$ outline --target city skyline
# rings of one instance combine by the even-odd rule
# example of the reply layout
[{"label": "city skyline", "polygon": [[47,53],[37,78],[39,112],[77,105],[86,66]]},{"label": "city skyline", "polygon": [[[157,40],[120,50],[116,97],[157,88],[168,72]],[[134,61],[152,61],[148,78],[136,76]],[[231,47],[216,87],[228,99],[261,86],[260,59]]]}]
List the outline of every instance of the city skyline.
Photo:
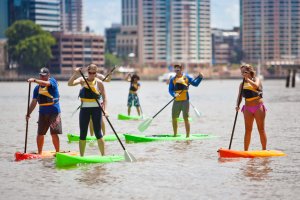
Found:
[{"label": "city skyline", "polygon": [[[102,35],[104,35],[105,28],[110,28],[112,23],[121,23],[121,0],[109,0],[111,1],[103,0],[83,0],[83,21],[84,27],[89,26],[91,30]],[[239,0],[211,0],[211,28],[231,29],[236,26],[239,26]],[[103,8],[100,10],[99,12],[99,8]]]}]

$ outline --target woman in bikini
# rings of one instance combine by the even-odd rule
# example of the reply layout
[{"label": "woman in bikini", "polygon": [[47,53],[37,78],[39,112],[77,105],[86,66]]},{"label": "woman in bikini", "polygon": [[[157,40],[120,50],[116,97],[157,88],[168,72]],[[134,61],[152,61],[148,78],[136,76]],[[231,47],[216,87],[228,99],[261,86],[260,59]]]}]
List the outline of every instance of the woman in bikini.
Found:
[{"label": "woman in bikini", "polygon": [[[250,65],[242,65],[240,69],[241,69],[241,73],[245,80],[243,85],[240,85],[239,93],[242,92],[242,95],[245,99],[245,104],[242,108],[241,112],[242,111],[244,115],[245,126],[244,147],[244,151],[248,151],[251,139],[251,136],[253,125],[254,118],[255,119],[260,136],[260,140],[262,145],[262,149],[266,151],[267,139],[265,129],[265,123],[266,109],[263,103],[262,94],[262,86],[261,82],[255,75],[254,68]],[[239,98],[240,94],[237,100],[237,105],[240,105],[241,100],[243,100]],[[240,109],[239,106],[235,106],[237,111]]]}]

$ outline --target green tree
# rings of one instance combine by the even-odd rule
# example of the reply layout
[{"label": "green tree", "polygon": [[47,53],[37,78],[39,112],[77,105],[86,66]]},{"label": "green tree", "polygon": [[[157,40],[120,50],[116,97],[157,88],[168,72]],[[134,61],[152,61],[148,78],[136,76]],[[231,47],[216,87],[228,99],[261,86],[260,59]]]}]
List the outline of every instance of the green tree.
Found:
[{"label": "green tree", "polygon": [[105,53],[105,66],[108,67],[112,67],[116,65],[121,65],[122,61],[121,59],[114,55],[109,53]]},{"label": "green tree", "polygon": [[48,63],[48,62],[52,57],[51,46],[55,44],[55,38],[53,38],[49,32],[43,31],[41,27],[35,24],[29,20],[21,20],[17,21],[8,28],[5,33],[8,40],[8,51],[10,59],[18,64],[20,71],[34,71],[44,65]]}]

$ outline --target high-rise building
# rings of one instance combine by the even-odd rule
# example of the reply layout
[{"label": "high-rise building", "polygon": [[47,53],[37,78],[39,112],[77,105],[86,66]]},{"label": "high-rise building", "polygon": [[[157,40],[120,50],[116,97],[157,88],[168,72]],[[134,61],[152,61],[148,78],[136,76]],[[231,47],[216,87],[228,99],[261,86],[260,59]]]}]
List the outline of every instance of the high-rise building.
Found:
[{"label": "high-rise building", "polygon": [[5,38],[5,31],[8,27],[9,18],[7,17],[9,16],[8,13],[8,0],[1,0],[0,3],[0,39]]},{"label": "high-rise building", "polygon": [[119,34],[121,30],[121,25],[119,24],[111,24],[113,25],[109,28],[106,28],[105,31],[105,36],[106,42],[105,47],[105,51],[110,53],[117,54],[117,34]]},{"label": "high-rise building", "polygon": [[132,62],[136,62],[138,58],[138,5],[139,1],[137,0],[122,0],[122,24],[121,29],[119,34],[117,34],[116,41],[117,55],[123,57],[129,58],[129,55],[133,55],[135,56],[130,58]]},{"label": "high-rise building", "polygon": [[265,63],[273,61],[292,60],[299,60],[300,56],[300,37],[299,33],[300,29],[300,0],[270,0],[266,1],[258,0],[240,0],[240,23],[243,54],[243,61],[250,63]]},{"label": "high-rise building", "polygon": [[226,30],[214,28],[212,30],[212,64],[223,64],[236,63],[240,63],[241,59],[241,47],[239,33],[239,28],[235,28],[231,30]]},{"label": "high-rise building", "polygon": [[62,0],[62,9],[63,25],[63,29],[64,31],[73,32],[78,32],[82,31],[82,6],[83,8],[82,0]]},{"label": "high-rise building", "polygon": [[81,33],[59,32],[53,32],[52,35],[56,38],[57,44],[54,46],[52,48],[53,59],[50,61],[51,71],[54,73],[71,74],[73,69],[73,68],[85,66],[91,63],[95,63],[100,67],[104,67],[104,37],[90,33],[80,32]]},{"label": "high-rise building", "polygon": [[206,65],[210,65],[211,61],[211,41],[210,18],[210,0],[141,0],[138,6],[138,30],[139,52],[139,62],[140,64],[144,63],[165,66],[172,63],[182,63],[194,66],[202,64]]},{"label": "high-rise building", "polygon": [[58,31],[62,30],[61,4],[61,0],[9,0],[9,25],[13,24],[16,20],[21,20],[28,19],[34,21],[36,24],[41,25],[42,28],[47,31]]}]

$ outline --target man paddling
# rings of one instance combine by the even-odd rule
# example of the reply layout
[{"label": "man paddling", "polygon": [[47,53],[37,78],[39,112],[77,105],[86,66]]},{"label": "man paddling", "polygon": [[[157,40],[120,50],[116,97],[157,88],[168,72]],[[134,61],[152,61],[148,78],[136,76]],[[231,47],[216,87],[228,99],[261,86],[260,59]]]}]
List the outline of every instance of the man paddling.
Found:
[{"label": "man paddling", "polygon": [[182,110],[186,131],[186,137],[190,137],[190,124],[188,119],[189,117],[189,95],[188,91],[189,87],[189,84],[194,86],[197,87],[200,83],[203,78],[203,74],[200,72],[197,78],[193,80],[189,75],[185,74],[183,74],[183,66],[178,64],[177,63],[174,67],[174,72],[175,70],[176,75],[170,79],[169,88],[169,92],[171,96],[176,97],[173,103],[172,110],[172,124],[173,126],[174,138],[177,134],[177,129],[178,127],[177,120]]},{"label": "man paddling", "polygon": [[44,67],[40,71],[39,75],[39,79],[33,78],[28,79],[28,82],[33,82],[38,84],[34,89],[33,94],[33,98],[30,105],[28,114],[25,119],[29,121],[30,115],[35,108],[38,102],[39,104],[39,114],[38,125],[37,136],[36,140],[38,149],[38,154],[42,154],[42,151],[44,143],[44,137],[50,126],[50,132],[52,137],[52,141],[55,148],[56,152],[59,152],[60,146],[58,134],[62,134],[62,128],[60,112],[61,112],[59,102],[59,97],[58,84],[56,80],[52,77],[50,77],[50,73],[49,69]]}]

